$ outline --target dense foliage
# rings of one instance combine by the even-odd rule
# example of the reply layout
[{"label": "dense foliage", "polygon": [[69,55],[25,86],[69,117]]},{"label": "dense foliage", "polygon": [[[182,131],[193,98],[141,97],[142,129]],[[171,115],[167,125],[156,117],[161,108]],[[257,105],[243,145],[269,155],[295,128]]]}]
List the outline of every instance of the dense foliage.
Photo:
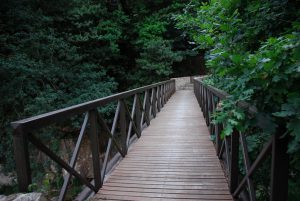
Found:
[{"label": "dense foliage", "polygon": [[[177,16],[178,26],[188,33],[191,38],[195,41],[199,49],[206,49],[206,63],[212,75],[206,81],[226,91],[231,95],[230,99],[222,103],[221,110],[215,116],[215,122],[221,122],[225,124],[223,136],[231,134],[233,129],[246,130],[251,124],[246,122],[246,115],[235,107],[238,100],[247,101],[256,106],[259,112],[257,118],[259,125],[263,132],[256,133],[252,130],[252,136],[248,137],[251,152],[255,152],[265,141],[260,139],[272,134],[279,125],[286,127],[290,140],[288,151],[290,155],[290,179],[289,200],[298,200],[300,195],[298,191],[300,184],[300,86],[300,26],[299,22],[300,16],[300,2],[289,0],[250,0],[246,1],[234,0],[212,0],[205,3],[200,3],[196,1],[191,2],[185,9],[185,13]],[[267,200],[268,183],[263,186],[257,186],[257,193],[261,200]],[[266,172],[261,172],[256,179],[265,178]],[[260,180],[259,184],[265,182]]]},{"label": "dense foliage", "polygon": [[[63,0],[59,1],[49,0],[45,1],[33,0],[3,0],[0,6],[0,95],[0,164],[10,173],[14,168],[11,127],[9,122],[102,97],[130,88],[168,79],[174,74],[173,65],[190,56],[195,56],[195,52],[188,50],[190,46],[179,30],[174,28],[175,21],[172,17],[175,13],[179,13],[188,1],[166,1],[162,0],[144,1],[123,0],[119,1],[73,0]],[[49,130],[44,134],[43,138],[52,142],[54,148],[58,146],[54,138],[65,137],[65,135],[52,134]],[[105,107],[104,112],[110,113],[112,107]]]}]

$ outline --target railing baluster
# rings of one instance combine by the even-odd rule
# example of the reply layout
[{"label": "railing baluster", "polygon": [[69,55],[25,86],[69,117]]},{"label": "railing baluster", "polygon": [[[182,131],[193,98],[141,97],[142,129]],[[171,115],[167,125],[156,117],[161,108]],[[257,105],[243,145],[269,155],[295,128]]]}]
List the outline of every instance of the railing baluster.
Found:
[{"label": "railing baluster", "polygon": [[115,138],[114,139],[114,134],[112,133],[111,132],[106,124],[104,120],[98,112],[97,115],[97,119],[99,124],[104,131],[107,131],[102,133],[105,134],[111,141],[112,139],[112,142],[115,146],[117,150],[122,156],[123,157],[125,157],[122,152],[122,150],[119,146]]},{"label": "railing baluster", "polygon": [[[149,101],[150,103],[149,98],[149,92],[147,89],[145,92],[143,106],[142,119],[141,123],[143,124],[144,118],[148,127],[150,124],[149,108],[150,109]],[[143,126],[142,124],[141,126]]]},{"label": "railing baluster", "polygon": [[249,171],[244,177],[239,184],[236,190],[234,191],[233,196],[236,197],[239,195],[246,182],[248,179],[253,173],[260,165],[270,152],[271,146],[272,148],[273,140],[274,139],[270,139],[266,144],[262,150],[259,154],[254,162],[249,169]]},{"label": "railing baluster", "polygon": [[120,122],[120,127],[121,141],[123,154],[126,155],[127,153],[127,149],[128,149],[127,145],[126,124],[127,126],[126,115],[126,111],[125,106],[123,101],[120,101],[120,119],[119,124]]},{"label": "railing baluster", "polygon": [[231,157],[230,164],[230,179],[229,177],[230,185],[230,192],[232,193],[234,192],[238,185],[238,180],[239,170],[238,166],[239,158],[239,132],[236,130],[234,130],[231,136],[231,154],[230,159]]},{"label": "railing baluster", "polygon": [[138,135],[137,133],[137,129],[134,119],[133,120],[132,116],[135,112],[135,107],[131,108],[133,109],[133,111],[131,114],[128,107],[125,102],[126,101],[121,101],[124,103],[125,109],[125,113],[126,111],[125,115],[126,117],[126,113],[127,114],[129,118],[128,117],[129,122],[129,126],[127,134],[127,139],[126,144],[127,142],[127,149],[129,146],[130,136],[132,128],[133,127],[136,133],[134,134]]},{"label": "railing baluster", "polygon": [[206,104],[205,113],[206,119],[205,117],[206,123],[207,127],[208,126],[210,125],[209,120],[210,116],[209,118],[209,108],[210,102],[209,95],[209,91],[206,87],[205,93],[205,97],[206,101],[205,99]]},{"label": "railing baluster", "polygon": [[[131,135],[132,129],[134,122],[130,120],[129,123],[129,125],[127,135],[126,144],[127,142],[127,147],[129,146],[129,142]],[[133,119],[135,114],[136,106],[137,102],[137,98],[135,94],[132,108],[131,114],[128,114],[132,117],[129,119]],[[138,134],[137,134],[138,136],[140,135]],[[125,103],[124,104],[125,106]],[[127,111],[127,108],[126,109]]]},{"label": "railing baluster", "polygon": [[28,136],[29,141],[34,145],[41,151],[46,154],[50,158],[61,166],[67,171],[77,178],[84,184],[89,187],[89,188],[95,192],[96,192],[100,189],[98,189],[90,183],[87,179],[82,176],[71,167],[63,160],[59,157],[52,151],[47,147],[38,139],[34,136],[35,135],[30,134]]},{"label": "railing baluster", "polygon": [[203,92],[202,88],[203,90],[203,86],[198,83],[199,84],[199,88],[200,92],[199,91],[200,98],[199,96],[200,100],[200,104],[199,102],[200,106],[202,112],[203,110],[203,97],[204,99],[203,95],[202,90]]},{"label": "railing baluster", "polygon": [[163,92],[164,88],[164,85],[161,85],[161,108],[165,107],[164,106],[164,90]]},{"label": "railing baluster", "polygon": [[156,100],[157,104],[157,111],[160,112],[161,108],[161,99],[160,86],[157,86],[157,94],[156,92],[157,102]]},{"label": "railing baluster", "polygon": [[166,92],[167,88],[166,90],[166,84],[163,84],[163,90],[164,88],[163,93],[163,104],[164,102],[163,106],[166,104],[167,100],[166,96]]},{"label": "railing baluster", "polygon": [[288,171],[289,157],[287,153],[288,140],[287,136],[282,137],[282,135],[284,135],[286,131],[282,126],[279,126],[276,133],[273,135],[272,154],[271,176],[271,196],[270,200],[275,201],[280,201],[287,200],[288,196]]},{"label": "railing baluster", "polygon": [[161,101],[161,106],[164,107],[165,102],[165,98],[164,93],[165,95],[164,89],[165,91],[164,85],[165,84],[161,85],[162,90],[161,91],[161,98],[162,96]]},{"label": "railing baluster", "polygon": [[172,95],[172,89],[173,91],[172,86],[173,86],[170,82],[169,85],[169,92],[168,99],[169,97],[169,100]]},{"label": "railing baluster", "polygon": [[230,166],[231,164],[230,160],[231,160],[230,156],[229,141],[228,143],[229,136],[225,136],[224,139],[224,145],[225,153],[226,165],[226,169],[229,174],[230,172],[231,167]]},{"label": "railing baluster", "polygon": [[149,101],[149,118],[151,121],[152,117],[153,115],[154,117],[153,112],[153,107],[152,109],[153,105],[153,100],[154,92],[152,87],[151,92],[151,96],[148,98],[150,98]]},{"label": "railing baluster", "polygon": [[[103,165],[102,171],[101,172],[102,176],[102,180],[104,180],[104,175],[105,177],[107,167],[108,159],[111,149],[112,141],[114,139],[110,138],[108,142],[108,143],[105,154]],[[120,105],[120,101],[118,101],[117,107],[116,109],[114,118],[112,126],[111,131],[112,136],[114,136],[117,125],[118,117],[119,119]]]},{"label": "railing baluster", "polygon": [[206,99],[206,88],[203,87],[203,113],[205,120],[206,118],[206,104],[207,106]]},{"label": "railing baluster", "polygon": [[[239,134],[240,138],[241,145],[242,151],[244,164],[245,170],[246,175],[249,171],[250,167],[250,161],[248,153],[248,148],[246,142],[245,135],[241,133]],[[250,201],[254,201],[256,200],[255,195],[255,191],[253,183],[250,177],[249,179],[248,177],[247,182],[249,190],[249,195]]]},{"label": "railing baluster", "polygon": [[224,138],[220,147],[220,149],[218,153],[218,158],[221,160],[223,156],[223,154],[225,147],[225,140]]},{"label": "railing baluster", "polygon": [[216,131],[215,129],[216,137],[216,151],[217,155],[219,155],[221,148],[221,142],[222,144],[221,136],[222,126],[219,122],[216,126]]},{"label": "railing baluster", "polygon": [[[69,165],[73,168],[74,168],[77,160],[80,149],[80,148],[85,131],[86,127],[88,123],[89,117],[89,113],[86,113],[83,124],[82,125],[79,135],[79,136],[76,143],[73,154],[72,155]],[[67,173],[66,177],[65,175],[63,186],[62,186],[58,200],[61,201],[65,199],[65,196],[67,192],[69,183],[71,178],[71,174],[69,173]]]},{"label": "railing baluster", "polygon": [[28,191],[28,187],[31,183],[31,174],[29,160],[28,143],[27,134],[24,133],[21,128],[18,128],[14,130],[13,139],[14,152],[16,164],[16,169],[18,180],[18,186],[20,191],[22,192],[26,192]]},{"label": "railing baluster", "polygon": [[135,116],[135,123],[137,131],[137,136],[140,137],[141,135],[141,122],[142,118],[141,111],[141,107],[140,103],[139,96],[138,94],[135,95],[136,99],[136,103]]},{"label": "railing baluster", "polygon": [[98,189],[102,186],[101,167],[101,163],[99,155],[100,153],[100,147],[99,130],[97,127],[97,111],[95,110],[91,110],[90,112],[89,110],[90,122],[90,130],[89,135],[91,148],[93,164],[93,169],[95,184],[95,188]]},{"label": "railing baluster", "polygon": [[168,101],[169,97],[169,83],[166,83],[165,85],[166,91],[165,89],[166,102]]},{"label": "railing baluster", "polygon": [[152,88],[152,94],[153,92],[152,101],[152,110],[153,118],[157,117],[156,116],[156,108],[157,102],[156,104],[157,99],[156,94],[156,88]]},{"label": "railing baluster", "polygon": [[206,114],[205,111],[205,88],[206,87],[202,86],[202,98],[203,96],[202,100],[203,114],[205,115]]},{"label": "railing baluster", "polygon": [[215,104],[214,97],[213,93],[210,92],[210,102],[211,100],[210,109],[210,113],[209,117],[210,121],[210,131],[211,135],[214,134],[215,130],[215,126],[212,122],[212,114],[214,113],[215,109]]}]

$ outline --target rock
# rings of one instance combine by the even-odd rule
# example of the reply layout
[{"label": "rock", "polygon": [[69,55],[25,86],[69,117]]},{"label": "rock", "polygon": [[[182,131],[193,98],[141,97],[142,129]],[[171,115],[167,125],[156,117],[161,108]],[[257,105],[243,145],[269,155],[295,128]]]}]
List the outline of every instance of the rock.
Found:
[{"label": "rock", "polygon": [[[14,180],[15,180],[12,173],[7,174],[2,171],[2,168],[3,170],[1,163],[0,166],[0,187],[3,186],[12,186],[14,184]],[[1,196],[0,198],[1,200]]]},{"label": "rock", "polygon": [[48,200],[42,193],[38,193],[34,192],[33,193],[21,194],[21,193],[9,195],[10,196],[0,196],[0,201],[48,201]]},{"label": "rock", "polygon": [[[84,137],[81,144],[80,149],[74,169],[85,178],[93,178],[93,172],[92,157],[90,148],[90,144],[89,140],[87,136],[84,136]],[[62,139],[59,143],[59,150],[56,154],[63,160],[67,163],[69,163],[76,143],[73,139]],[[57,167],[57,163],[51,160],[50,166],[45,170],[46,175],[47,174],[51,176],[47,179],[52,182],[56,175],[60,177],[60,176],[56,174],[60,171]],[[37,154],[37,161],[40,163],[44,163],[44,161],[48,161],[49,160],[47,156],[43,153],[39,151]],[[63,169],[62,171],[62,175],[63,177],[67,175],[67,171]]]},{"label": "rock", "polygon": [[19,192],[18,194],[14,194],[7,196],[2,196],[0,199],[0,201],[13,201],[19,194],[20,196]]},{"label": "rock", "polygon": [[[80,149],[76,163],[75,168],[76,171],[86,178],[94,178],[93,173],[92,157],[90,148],[90,144],[89,140],[87,136],[85,136],[81,144]],[[61,141],[60,146],[60,151],[62,158],[65,162],[69,163],[71,153],[72,153],[75,146],[74,140],[70,139],[65,139]],[[67,175],[67,171],[63,170],[63,176]]]}]

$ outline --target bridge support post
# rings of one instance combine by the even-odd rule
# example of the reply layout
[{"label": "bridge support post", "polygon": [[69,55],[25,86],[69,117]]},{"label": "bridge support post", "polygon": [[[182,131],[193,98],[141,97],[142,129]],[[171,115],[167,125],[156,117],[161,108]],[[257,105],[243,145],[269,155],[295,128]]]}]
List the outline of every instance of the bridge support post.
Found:
[{"label": "bridge support post", "polygon": [[124,156],[127,155],[127,148],[128,148],[127,144],[127,140],[126,123],[127,125],[126,116],[125,105],[123,104],[126,104],[122,101],[120,101],[120,121],[119,119],[120,127],[121,139],[122,149]]},{"label": "bridge support post", "polygon": [[19,191],[23,192],[27,192],[28,191],[28,187],[31,183],[31,174],[29,161],[28,142],[27,138],[27,134],[22,131],[22,129],[18,128],[14,130],[13,137],[14,154],[16,163],[16,169],[18,181],[18,185]]},{"label": "bridge support post", "polygon": [[279,127],[278,131],[273,137],[272,152],[272,156],[271,177],[271,195],[270,200],[274,201],[278,201],[287,200],[288,198],[288,170],[289,158],[287,153],[288,139],[285,135],[285,138],[280,136],[285,134],[285,129]]},{"label": "bridge support post", "polygon": [[152,91],[153,96],[152,97],[152,110],[153,118],[157,117],[156,116],[157,108],[157,98],[156,94],[157,94],[156,88],[153,88]]},{"label": "bridge support post", "polygon": [[95,186],[97,190],[98,189],[102,186],[101,166],[101,162],[99,157],[100,149],[100,143],[99,134],[97,126],[97,111],[95,110],[91,110],[90,112],[89,110],[90,118],[90,131],[89,133],[90,141],[92,156],[93,166],[93,170],[95,182]]},{"label": "bridge support post", "polygon": [[136,94],[136,102],[135,115],[135,119],[134,117],[136,128],[137,126],[137,136],[140,137],[141,137],[141,116],[142,118],[141,113],[141,106],[139,100],[138,94]]},{"label": "bridge support post", "polygon": [[157,112],[160,112],[161,108],[161,87],[159,86],[158,85],[156,93],[156,97],[157,101],[156,99],[157,105]]},{"label": "bridge support post", "polygon": [[216,152],[217,154],[215,155],[219,156],[222,142],[221,139],[221,137],[222,125],[219,123],[215,125],[215,129],[216,141]]},{"label": "bridge support post", "polygon": [[230,171],[230,192],[233,193],[236,189],[238,185],[239,167],[238,168],[239,150],[239,132],[236,130],[234,130],[231,136],[231,154],[230,167],[229,165]]},{"label": "bridge support post", "polygon": [[[147,126],[151,125],[150,124],[151,115],[150,114],[150,95],[148,90],[145,91],[144,106],[144,117],[146,121]],[[143,123],[142,121],[141,123]]]}]

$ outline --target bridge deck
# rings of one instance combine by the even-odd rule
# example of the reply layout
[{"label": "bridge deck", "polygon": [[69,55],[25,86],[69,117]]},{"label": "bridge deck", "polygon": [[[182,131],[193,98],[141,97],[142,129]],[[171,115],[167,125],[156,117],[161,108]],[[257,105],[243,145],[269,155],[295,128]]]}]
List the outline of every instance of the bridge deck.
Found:
[{"label": "bridge deck", "polygon": [[151,125],[143,131],[142,137],[133,145],[128,154],[114,170],[99,192],[94,196],[93,200],[138,200],[142,201],[151,200],[211,200],[232,200],[224,174],[215,153],[213,145],[209,138],[209,134],[199,106],[195,97],[191,90],[183,90],[176,92],[155,119],[151,121]]}]

